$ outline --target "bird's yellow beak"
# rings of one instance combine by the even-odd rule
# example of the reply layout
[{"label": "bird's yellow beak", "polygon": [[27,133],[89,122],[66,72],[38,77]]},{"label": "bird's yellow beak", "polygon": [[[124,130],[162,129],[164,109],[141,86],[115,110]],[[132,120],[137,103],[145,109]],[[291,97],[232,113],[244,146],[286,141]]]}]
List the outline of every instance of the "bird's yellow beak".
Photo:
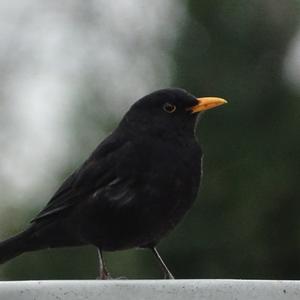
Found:
[{"label": "bird's yellow beak", "polygon": [[210,109],[227,103],[227,101],[221,98],[213,97],[204,97],[202,98],[197,98],[198,104],[187,109],[193,113],[204,111]]}]

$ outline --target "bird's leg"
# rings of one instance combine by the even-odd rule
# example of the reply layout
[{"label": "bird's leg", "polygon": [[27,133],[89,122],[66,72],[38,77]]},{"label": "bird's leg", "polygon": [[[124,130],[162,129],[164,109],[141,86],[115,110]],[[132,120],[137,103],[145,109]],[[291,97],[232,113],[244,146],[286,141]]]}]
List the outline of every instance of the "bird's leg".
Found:
[{"label": "bird's leg", "polygon": [[171,272],[169,270],[159,254],[156,248],[154,247],[149,248],[151,249],[151,250],[154,254],[157,259],[164,274],[164,278],[167,279],[175,279]]},{"label": "bird's leg", "polygon": [[99,279],[104,280],[111,279],[110,275],[107,270],[105,265],[102,253],[102,250],[99,248],[97,248],[99,261]]}]

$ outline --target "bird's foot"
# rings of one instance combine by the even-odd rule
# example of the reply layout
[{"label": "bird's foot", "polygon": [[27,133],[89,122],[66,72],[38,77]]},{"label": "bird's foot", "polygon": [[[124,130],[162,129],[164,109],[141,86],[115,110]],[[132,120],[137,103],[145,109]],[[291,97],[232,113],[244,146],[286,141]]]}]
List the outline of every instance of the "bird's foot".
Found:
[{"label": "bird's foot", "polygon": [[113,279],[110,274],[106,271],[101,272],[100,275],[95,279],[102,280],[109,280]]},{"label": "bird's foot", "polygon": [[165,273],[164,275],[164,279],[170,280],[174,280],[176,278],[170,273]]}]

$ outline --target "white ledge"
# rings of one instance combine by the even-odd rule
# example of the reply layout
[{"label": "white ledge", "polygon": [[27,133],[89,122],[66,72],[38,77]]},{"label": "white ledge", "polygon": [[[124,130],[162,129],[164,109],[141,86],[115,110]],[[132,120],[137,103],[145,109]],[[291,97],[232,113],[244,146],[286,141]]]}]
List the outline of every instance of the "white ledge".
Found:
[{"label": "white ledge", "polygon": [[300,281],[260,280],[110,280],[106,281],[94,280],[67,280],[65,281],[4,281],[0,282],[0,299],[3,300],[31,300],[35,299],[52,300],[75,300],[79,299],[94,300],[113,300],[117,299],[128,300],[151,300],[155,299],[166,300],[191,300],[195,299],[200,300],[280,300],[300,300]]}]

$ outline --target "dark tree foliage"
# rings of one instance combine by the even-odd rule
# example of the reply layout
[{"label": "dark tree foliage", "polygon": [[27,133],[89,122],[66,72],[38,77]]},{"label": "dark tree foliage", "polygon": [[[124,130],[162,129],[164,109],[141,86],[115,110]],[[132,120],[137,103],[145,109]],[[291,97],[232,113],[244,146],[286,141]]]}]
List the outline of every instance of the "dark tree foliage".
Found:
[{"label": "dark tree foliage", "polygon": [[175,85],[184,87],[199,95],[219,95],[229,100],[228,106],[206,115],[199,131],[199,136],[204,147],[205,157],[204,178],[203,187],[196,205],[181,227],[163,247],[171,254],[178,277],[199,278],[270,278],[291,279],[300,278],[300,223],[298,214],[300,209],[300,141],[299,137],[300,119],[300,97],[291,93],[283,80],[282,65],[290,39],[297,28],[299,5],[296,1],[208,1],[204,4],[200,1],[189,1],[190,19],[175,53],[176,68]]}]

